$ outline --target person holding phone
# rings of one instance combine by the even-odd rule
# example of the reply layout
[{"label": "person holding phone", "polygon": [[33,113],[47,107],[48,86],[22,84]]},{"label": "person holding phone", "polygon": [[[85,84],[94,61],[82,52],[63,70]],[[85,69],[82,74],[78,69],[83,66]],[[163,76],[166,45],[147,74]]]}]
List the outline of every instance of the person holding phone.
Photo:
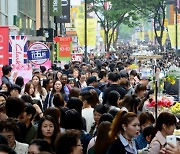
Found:
[{"label": "person holding phone", "polygon": [[148,149],[148,154],[159,154],[162,148],[164,148],[166,145],[166,137],[169,135],[173,135],[173,134],[175,127],[176,122],[176,118],[173,114],[166,112],[162,112],[158,117],[156,122],[156,126],[157,132],[155,136],[150,144],[149,151]]},{"label": "person holding phone", "polygon": [[160,154],[180,154],[180,145],[174,146],[173,144],[169,143],[166,144],[169,146],[164,147],[166,148],[161,149]]}]

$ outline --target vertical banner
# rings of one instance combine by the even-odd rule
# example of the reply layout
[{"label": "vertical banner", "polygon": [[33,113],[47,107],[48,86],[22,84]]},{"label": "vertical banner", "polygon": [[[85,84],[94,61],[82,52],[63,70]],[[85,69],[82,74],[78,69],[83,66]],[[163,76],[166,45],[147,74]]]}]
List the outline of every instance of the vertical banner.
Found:
[{"label": "vertical banner", "polygon": [[26,45],[27,41],[27,36],[10,36],[9,39],[9,64],[22,64],[27,63],[27,43]]},{"label": "vertical banner", "polygon": [[153,41],[155,36],[155,35],[154,31],[150,31],[148,32],[149,40],[152,41]]},{"label": "vertical banner", "polygon": [[[93,19],[89,18],[88,20],[87,18],[87,45],[90,46],[96,46],[96,31],[97,23],[97,19]],[[84,20],[82,19],[76,19],[75,24],[77,34],[80,45],[82,46],[84,45],[84,41],[85,33],[84,35],[85,30],[84,25]]]},{"label": "vertical banner", "polygon": [[50,0],[50,16],[58,16],[62,15],[62,9],[61,4],[61,0]]},{"label": "vertical banner", "polygon": [[[169,35],[172,48],[174,48],[175,50],[176,44],[176,36],[175,25],[168,25],[168,31]],[[179,50],[180,48],[180,24],[178,24],[178,46],[177,44]]]},{"label": "vertical banner", "polygon": [[9,34],[9,27],[7,26],[0,26],[0,76],[2,76],[2,69],[3,65],[7,65],[8,63],[9,58],[8,54],[8,50]]},{"label": "vertical banner", "polygon": [[72,45],[72,37],[55,37],[54,41],[58,42],[57,43],[57,60],[64,60],[69,61],[71,59]]},{"label": "vertical banner", "polygon": [[61,4],[62,10],[62,14],[61,15],[57,15],[54,20],[55,23],[70,23],[70,0],[62,0]]},{"label": "vertical banner", "polygon": [[139,36],[139,39],[142,41],[144,41],[144,32],[138,32]]}]

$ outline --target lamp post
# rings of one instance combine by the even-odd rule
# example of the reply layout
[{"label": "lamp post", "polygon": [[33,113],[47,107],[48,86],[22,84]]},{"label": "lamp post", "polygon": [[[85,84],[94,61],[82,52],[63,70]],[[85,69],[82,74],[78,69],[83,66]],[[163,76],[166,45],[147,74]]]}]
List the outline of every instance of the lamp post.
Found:
[{"label": "lamp post", "polygon": [[84,25],[85,23],[84,28],[84,32],[85,30],[84,37],[84,45],[85,43],[84,50],[84,54],[85,58],[84,56],[85,60],[85,62],[86,64],[88,60],[87,59],[87,0],[85,0],[85,5],[84,3],[85,7],[85,13],[84,11],[85,15]]},{"label": "lamp post", "polygon": [[176,35],[175,33],[176,39],[175,37],[176,43],[176,53],[178,50],[178,8],[177,3],[178,5],[177,0],[175,2],[175,31]]}]

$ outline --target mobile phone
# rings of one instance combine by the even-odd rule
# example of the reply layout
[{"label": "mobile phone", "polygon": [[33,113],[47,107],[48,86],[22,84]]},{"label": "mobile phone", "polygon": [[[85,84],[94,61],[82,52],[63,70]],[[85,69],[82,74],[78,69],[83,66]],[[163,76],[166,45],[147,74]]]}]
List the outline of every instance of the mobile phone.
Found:
[{"label": "mobile phone", "polygon": [[175,147],[177,145],[176,141],[177,142],[176,136],[174,135],[169,135],[167,136],[166,137],[166,142],[169,143],[173,144]]}]

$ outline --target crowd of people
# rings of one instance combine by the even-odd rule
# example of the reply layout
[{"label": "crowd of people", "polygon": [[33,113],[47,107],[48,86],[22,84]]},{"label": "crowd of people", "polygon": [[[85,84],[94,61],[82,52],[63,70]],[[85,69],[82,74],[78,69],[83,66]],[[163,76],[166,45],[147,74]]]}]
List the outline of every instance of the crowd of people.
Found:
[{"label": "crowd of people", "polygon": [[[145,153],[152,154],[180,154],[180,144],[178,141],[176,146],[166,142],[166,136],[173,134],[174,129],[178,129],[178,119],[172,114],[168,112],[163,112],[159,114],[157,120],[155,120],[153,113],[148,111],[144,106],[144,102],[149,99],[151,94],[153,94],[153,87],[150,86],[150,79],[146,76],[142,76],[139,71],[130,69],[130,65],[134,63],[134,58],[131,57],[131,49],[127,52],[122,52],[126,49],[119,48],[119,53],[111,54],[107,61],[103,57],[90,59],[88,63],[73,63],[65,64],[63,69],[54,65],[48,70],[44,67],[34,68],[32,74],[32,78],[29,82],[25,83],[22,75],[12,79],[12,69],[10,65],[5,65],[2,69],[3,75],[1,79],[2,83],[0,93],[0,152],[11,154],[41,154],[129,154]],[[157,67],[166,70],[172,65],[179,66],[179,58],[170,53],[167,58],[165,53],[163,60],[157,61]],[[148,65],[147,61],[139,61],[138,66]]]}]

